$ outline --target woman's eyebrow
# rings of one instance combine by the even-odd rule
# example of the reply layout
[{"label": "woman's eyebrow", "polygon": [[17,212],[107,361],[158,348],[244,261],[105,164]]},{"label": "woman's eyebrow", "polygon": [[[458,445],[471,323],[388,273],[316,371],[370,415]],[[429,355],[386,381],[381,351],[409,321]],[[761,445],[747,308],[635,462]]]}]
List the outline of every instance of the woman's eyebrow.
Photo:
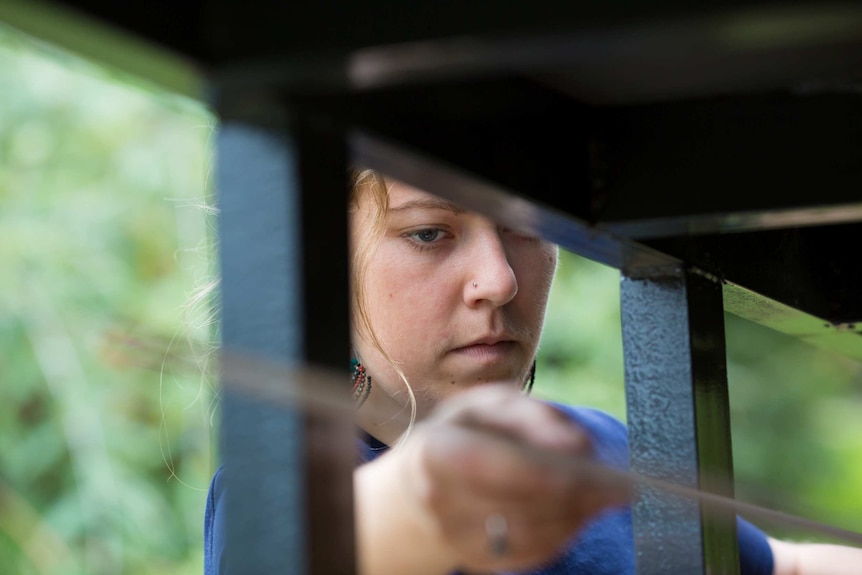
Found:
[{"label": "woman's eyebrow", "polygon": [[422,199],[415,199],[407,201],[394,207],[390,207],[390,212],[400,212],[413,209],[440,209],[450,211],[456,214],[465,214],[466,210],[442,199],[430,198],[424,198]]}]

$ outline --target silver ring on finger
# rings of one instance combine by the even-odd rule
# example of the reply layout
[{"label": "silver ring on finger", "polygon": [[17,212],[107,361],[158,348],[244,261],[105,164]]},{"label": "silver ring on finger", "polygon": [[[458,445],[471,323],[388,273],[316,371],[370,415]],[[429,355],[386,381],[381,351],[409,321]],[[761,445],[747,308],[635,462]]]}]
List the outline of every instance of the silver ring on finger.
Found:
[{"label": "silver ring on finger", "polygon": [[508,551],[509,544],[508,537],[508,522],[503,514],[493,513],[486,518],[485,525],[489,551],[492,557],[497,558],[503,557]]}]

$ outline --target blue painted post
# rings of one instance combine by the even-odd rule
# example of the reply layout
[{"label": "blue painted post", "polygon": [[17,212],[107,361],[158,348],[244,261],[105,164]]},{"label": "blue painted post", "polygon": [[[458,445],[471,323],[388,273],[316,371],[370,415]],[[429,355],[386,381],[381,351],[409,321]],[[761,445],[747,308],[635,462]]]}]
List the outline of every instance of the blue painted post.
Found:
[{"label": "blue painted post", "polygon": [[[224,113],[218,137],[217,174],[220,221],[222,343],[226,351],[301,366],[319,366],[344,372],[343,395],[349,399],[349,308],[347,230],[347,158],[344,138],[315,127],[300,117],[287,123],[283,107],[270,103],[251,121]],[[231,575],[267,575],[281,573],[318,575],[355,572],[352,490],[352,470],[355,460],[352,425],[297,407],[276,405],[242,390],[240,381],[223,387],[221,445],[227,488],[227,559]],[[285,386],[298,385],[298,381],[285,381]]]},{"label": "blue painted post", "polygon": [[[733,494],[733,475],[727,388],[722,286],[717,280],[674,266],[635,276],[623,275],[621,290],[622,318],[630,456],[633,471],[689,487],[701,488],[729,496]],[[738,544],[735,517],[728,513],[644,487],[639,492],[633,508],[637,573],[641,575],[702,575],[708,573],[739,573]]]}]

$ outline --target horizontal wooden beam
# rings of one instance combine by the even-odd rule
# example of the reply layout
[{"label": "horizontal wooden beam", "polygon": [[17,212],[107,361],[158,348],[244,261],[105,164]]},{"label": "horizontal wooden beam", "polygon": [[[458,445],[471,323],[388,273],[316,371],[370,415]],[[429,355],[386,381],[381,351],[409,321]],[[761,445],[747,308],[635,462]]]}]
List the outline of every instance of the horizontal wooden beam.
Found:
[{"label": "horizontal wooden beam", "polygon": [[[205,98],[202,67],[190,53],[180,50],[160,36],[148,36],[144,30],[129,30],[111,18],[111,13],[85,11],[75,2],[49,2],[42,0],[4,0],[0,5],[0,22],[45,42],[76,54],[90,61],[130,75],[139,81],[151,83],[156,90],[172,92],[197,99]],[[152,5],[151,19],[157,18],[166,29],[183,23],[173,19],[170,7]],[[117,10],[123,10],[126,3],[116,3]],[[191,31],[185,31],[192,37]]]}]

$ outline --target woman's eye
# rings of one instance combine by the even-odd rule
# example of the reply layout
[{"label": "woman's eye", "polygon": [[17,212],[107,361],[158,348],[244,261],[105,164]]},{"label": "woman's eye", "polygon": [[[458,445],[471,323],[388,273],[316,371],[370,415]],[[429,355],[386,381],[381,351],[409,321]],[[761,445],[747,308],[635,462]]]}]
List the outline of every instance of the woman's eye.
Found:
[{"label": "woman's eye", "polygon": [[422,243],[431,243],[441,238],[443,234],[443,230],[436,228],[428,228],[415,231],[410,234],[412,238]]}]

